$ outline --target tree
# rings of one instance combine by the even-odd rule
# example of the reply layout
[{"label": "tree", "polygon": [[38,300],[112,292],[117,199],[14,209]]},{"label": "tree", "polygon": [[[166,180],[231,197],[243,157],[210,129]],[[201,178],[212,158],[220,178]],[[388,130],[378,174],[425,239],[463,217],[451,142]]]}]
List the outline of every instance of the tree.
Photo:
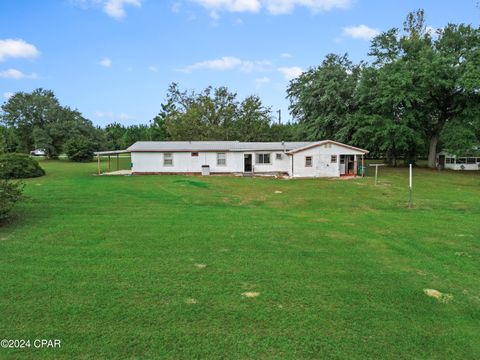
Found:
[{"label": "tree", "polygon": [[104,131],[105,143],[103,147],[104,150],[118,150],[123,148],[123,137],[126,130],[124,126],[116,122],[109,124],[105,127]]},{"label": "tree", "polygon": [[290,110],[293,117],[298,120],[301,130],[304,134],[306,140],[316,140],[329,139],[343,141],[348,141],[352,135],[345,131],[350,121],[350,115],[356,111],[355,92],[362,66],[353,64],[346,55],[340,56],[329,53],[320,66],[310,69],[291,81],[287,90],[287,96],[290,101]]},{"label": "tree", "polygon": [[220,140],[267,141],[270,136],[270,124],[271,112],[270,108],[264,106],[258,96],[250,96],[239,102],[236,94],[231,92],[225,87],[212,88],[208,87],[199,93],[180,90],[177,84],[173,83],[169,87],[165,103],[161,105],[161,111],[154,120],[153,126],[156,135],[162,139],[177,140]]},{"label": "tree", "polygon": [[122,148],[126,148],[130,146],[134,143],[138,141],[147,141],[151,140],[150,129],[147,125],[133,125],[126,128],[121,140],[122,140]]},{"label": "tree", "polygon": [[18,182],[14,182],[6,180],[0,180],[0,220],[7,218],[15,203],[21,199],[23,190],[23,184]]},{"label": "tree", "polygon": [[419,10],[408,15],[404,25],[404,33],[400,34],[399,29],[392,29],[380,35],[373,40],[370,55],[375,58],[374,65],[390,73],[389,88],[385,88],[386,98],[399,98],[396,111],[407,117],[411,127],[421,135],[428,148],[428,165],[434,168],[438,145],[445,126],[450,122],[456,122],[467,131],[474,134],[472,123],[478,112],[478,105],[480,101],[480,84],[478,76],[480,29],[462,24],[458,25],[450,24],[433,34],[426,29],[423,10]]},{"label": "tree", "polygon": [[88,162],[93,160],[94,153],[95,149],[95,145],[90,139],[83,136],[75,136],[67,141],[65,144],[65,152],[70,160],[76,162]]},{"label": "tree", "polygon": [[20,92],[15,94],[2,106],[3,114],[1,120],[6,126],[14,131],[18,140],[15,151],[28,152],[36,148],[40,148],[45,149],[48,158],[56,158],[62,152],[65,141],[72,136],[82,136],[94,138],[96,131],[91,122],[83,117],[79,111],[66,107],[61,106],[58,100],[51,90],[38,89],[30,93],[26,93]]},{"label": "tree", "polygon": [[236,140],[243,141],[268,141],[270,137],[271,109],[263,106],[260,98],[256,95],[252,95],[243,100],[239,107],[236,118],[232,123],[233,135]]}]

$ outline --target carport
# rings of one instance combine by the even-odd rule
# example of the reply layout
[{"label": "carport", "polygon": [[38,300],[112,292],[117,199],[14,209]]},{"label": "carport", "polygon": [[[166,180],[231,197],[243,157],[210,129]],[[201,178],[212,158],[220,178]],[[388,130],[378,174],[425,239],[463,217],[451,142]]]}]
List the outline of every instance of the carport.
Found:
[{"label": "carport", "polygon": [[98,171],[98,175],[101,175],[101,167],[100,158],[103,157],[108,157],[108,173],[112,172],[111,171],[111,156],[116,157],[116,171],[120,170],[119,162],[119,158],[120,154],[124,154],[129,153],[131,152],[127,150],[113,150],[111,151],[105,151],[97,152],[93,153],[97,156],[97,162],[98,166],[97,167]]}]

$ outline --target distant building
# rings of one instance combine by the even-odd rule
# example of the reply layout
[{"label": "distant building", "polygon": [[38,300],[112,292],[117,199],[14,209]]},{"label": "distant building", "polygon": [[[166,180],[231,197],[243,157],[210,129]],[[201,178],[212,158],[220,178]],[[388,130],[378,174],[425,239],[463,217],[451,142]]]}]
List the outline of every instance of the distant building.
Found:
[{"label": "distant building", "polygon": [[474,149],[467,154],[458,156],[459,155],[453,155],[446,151],[443,151],[437,154],[437,163],[440,169],[461,170],[480,170],[480,148],[478,149]]}]

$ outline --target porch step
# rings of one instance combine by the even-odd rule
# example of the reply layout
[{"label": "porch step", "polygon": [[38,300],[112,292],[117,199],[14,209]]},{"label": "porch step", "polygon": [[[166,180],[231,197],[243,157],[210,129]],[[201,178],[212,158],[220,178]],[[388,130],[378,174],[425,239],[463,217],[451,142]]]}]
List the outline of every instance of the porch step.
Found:
[{"label": "porch step", "polygon": [[243,173],[243,177],[252,177],[255,175],[252,173]]}]

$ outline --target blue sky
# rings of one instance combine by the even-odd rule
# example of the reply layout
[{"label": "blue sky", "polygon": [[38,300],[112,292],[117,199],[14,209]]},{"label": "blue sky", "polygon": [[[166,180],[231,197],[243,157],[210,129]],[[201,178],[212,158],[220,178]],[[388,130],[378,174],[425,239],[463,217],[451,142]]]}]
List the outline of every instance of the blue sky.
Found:
[{"label": "blue sky", "polygon": [[1,0],[0,5],[0,104],[15,91],[29,91],[41,87],[54,90],[62,104],[76,108],[96,124],[103,125],[115,121],[128,125],[149,122],[158,112],[170,82],[178,82],[182,88],[201,90],[209,85],[217,86],[224,85],[242,97],[257,93],[272,110],[282,109],[284,122],[289,119],[288,102],[285,98],[288,81],[303,69],[318,65],[327,53],[348,53],[353,61],[366,59],[369,46],[369,39],[378,32],[394,27],[401,27],[407,12],[419,8],[425,8],[428,26],[435,28],[443,26],[449,22],[479,25],[480,11],[476,0],[420,0],[416,1],[326,0],[79,0],[35,1]]}]

